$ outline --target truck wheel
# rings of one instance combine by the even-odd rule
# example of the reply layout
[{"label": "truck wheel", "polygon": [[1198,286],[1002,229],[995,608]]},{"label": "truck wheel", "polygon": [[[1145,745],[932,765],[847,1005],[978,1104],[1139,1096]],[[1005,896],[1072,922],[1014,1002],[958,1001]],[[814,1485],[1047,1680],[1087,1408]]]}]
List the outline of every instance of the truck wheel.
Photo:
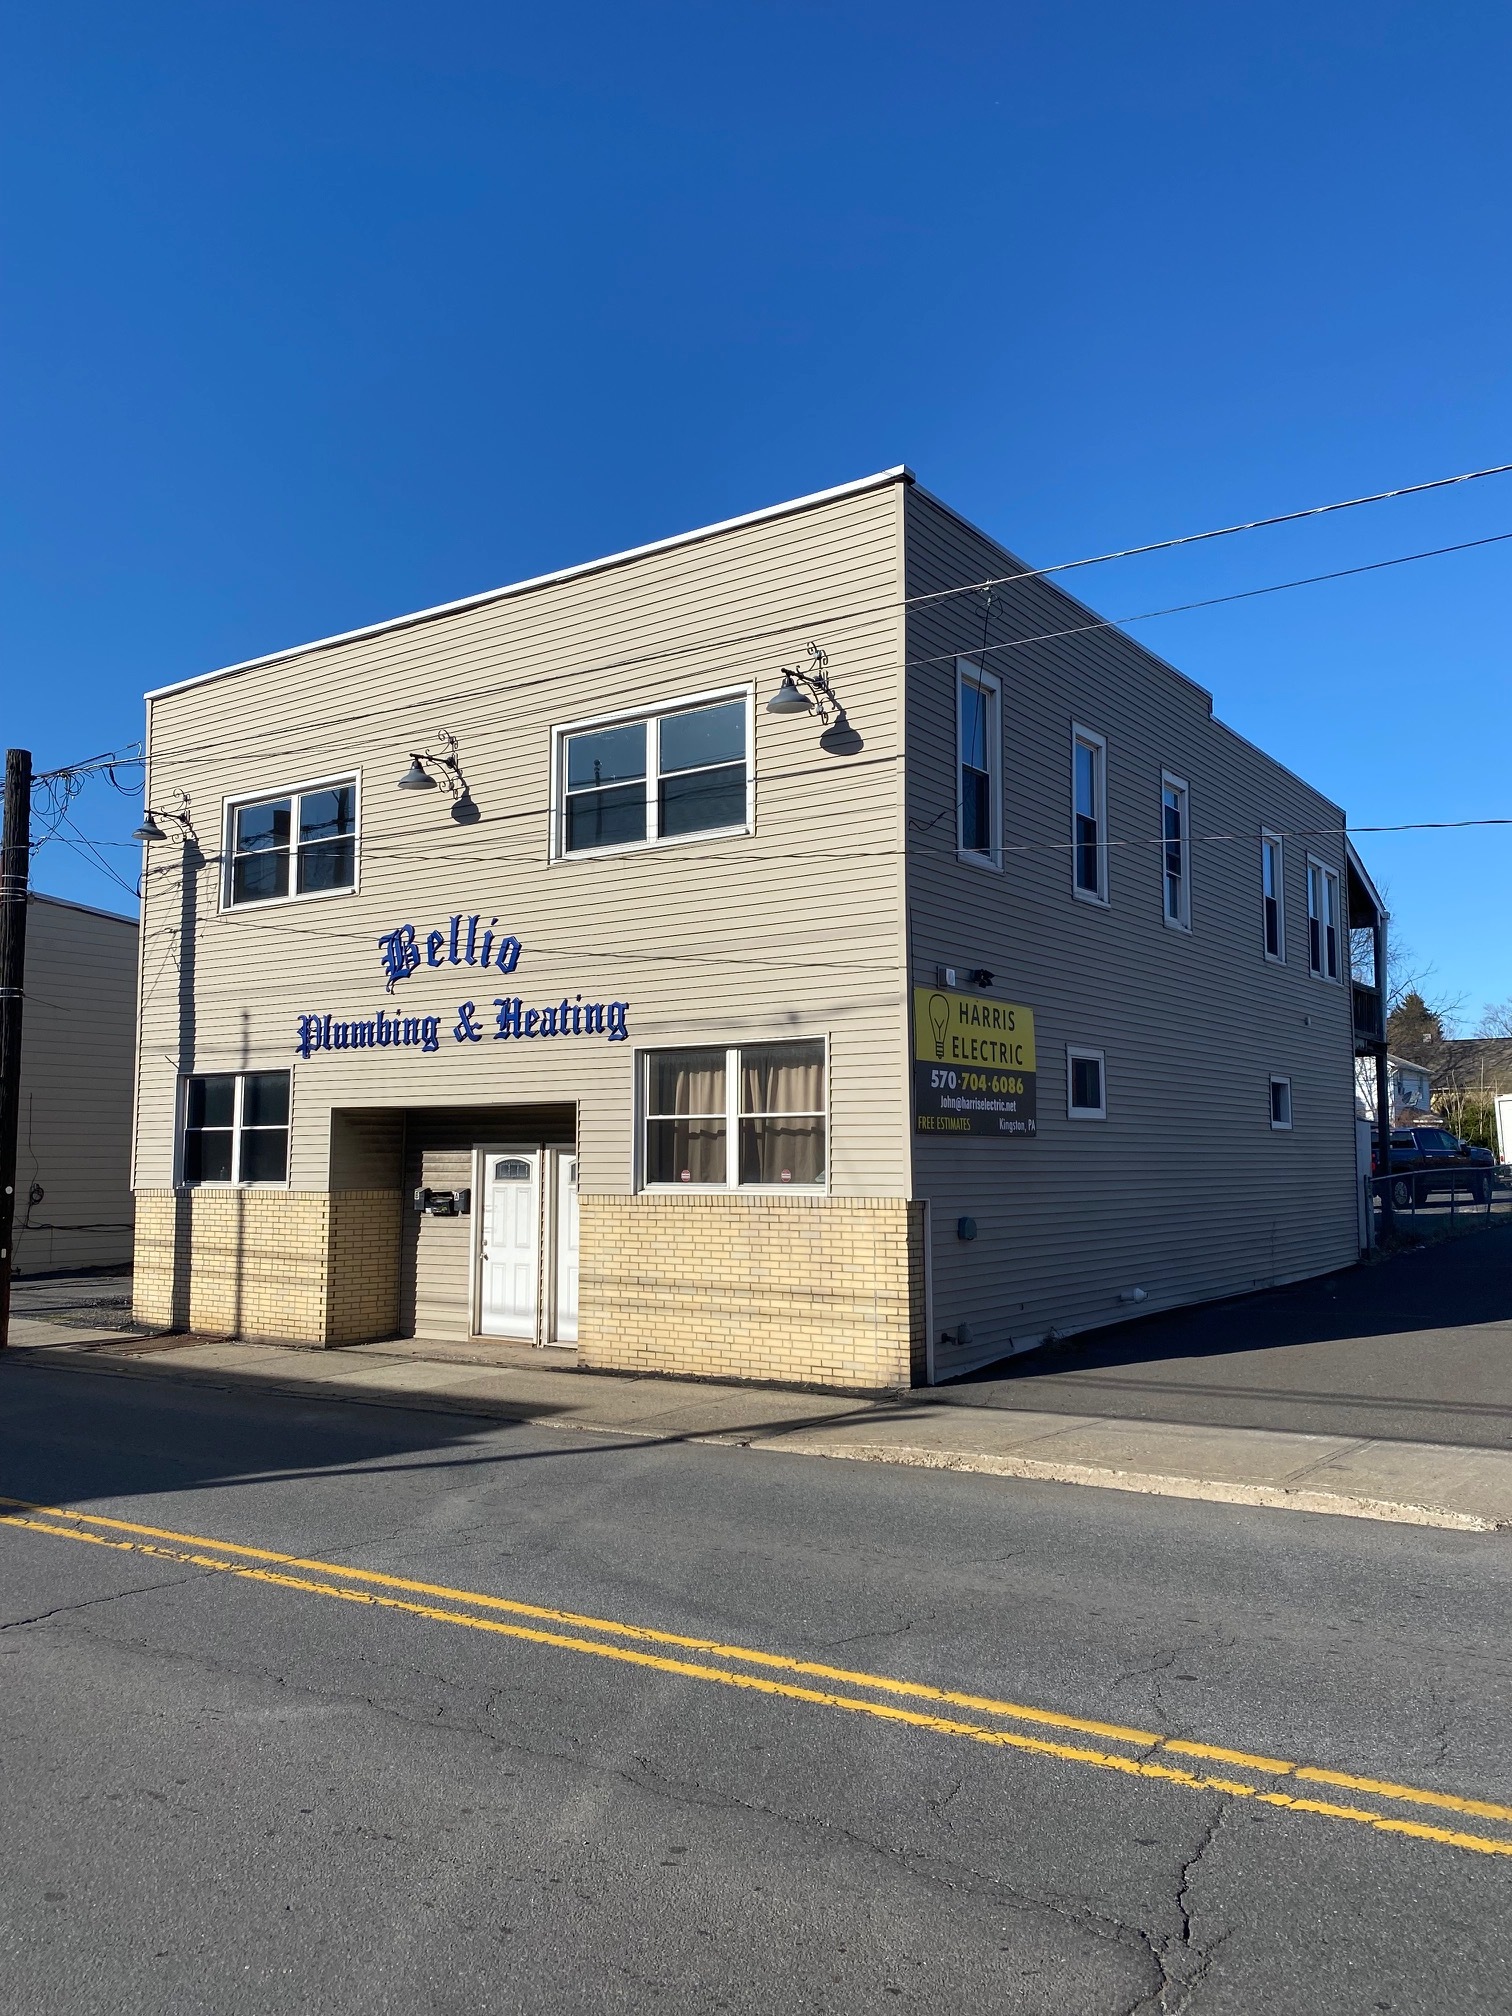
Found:
[{"label": "truck wheel", "polygon": [[1395,1206],[1400,1209],[1407,1209],[1413,1202],[1412,1186],[1404,1180],[1399,1179],[1392,1184],[1392,1200]]}]

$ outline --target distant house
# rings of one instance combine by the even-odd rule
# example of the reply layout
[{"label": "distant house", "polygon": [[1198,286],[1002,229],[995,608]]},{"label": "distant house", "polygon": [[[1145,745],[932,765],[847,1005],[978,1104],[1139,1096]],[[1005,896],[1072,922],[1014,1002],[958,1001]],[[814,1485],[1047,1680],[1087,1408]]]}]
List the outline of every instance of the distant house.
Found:
[{"label": "distant house", "polygon": [[33,893],[28,899],[15,1214],[15,1273],[25,1275],[127,1264],[132,1257],[133,1213],[130,1173],[139,926],[132,918]]},{"label": "distant house", "polygon": [[[1411,1124],[1413,1119],[1430,1117],[1432,1104],[1433,1075],[1429,1067],[1390,1054],[1387,1061],[1392,1124]],[[1373,1056],[1356,1057],[1356,1105],[1358,1114],[1373,1120],[1376,1116],[1376,1070]]]},{"label": "distant house", "polygon": [[1465,1039],[1446,1039],[1435,1045],[1430,1069],[1433,1094],[1439,1099],[1468,1099],[1489,1104],[1497,1095],[1512,1093],[1512,1037],[1477,1037]]}]

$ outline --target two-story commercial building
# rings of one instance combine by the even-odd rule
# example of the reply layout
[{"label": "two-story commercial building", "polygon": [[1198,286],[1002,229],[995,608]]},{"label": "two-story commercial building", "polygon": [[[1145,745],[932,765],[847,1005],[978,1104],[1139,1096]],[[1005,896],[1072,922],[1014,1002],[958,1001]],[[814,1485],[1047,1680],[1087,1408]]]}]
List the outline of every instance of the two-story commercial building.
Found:
[{"label": "two-story commercial building", "polygon": [[396,1334],[573,1349],[587,1366],[875,1388],[950,1376],[1052,1335],[1346,1266],[1359,1248],[1343,813],[1214,717],[1208,694],[894,470],[775,509],[185,681],[148,695],[149,806],[135,1168],[138,1314],[149,1322],[329,1345]]}]

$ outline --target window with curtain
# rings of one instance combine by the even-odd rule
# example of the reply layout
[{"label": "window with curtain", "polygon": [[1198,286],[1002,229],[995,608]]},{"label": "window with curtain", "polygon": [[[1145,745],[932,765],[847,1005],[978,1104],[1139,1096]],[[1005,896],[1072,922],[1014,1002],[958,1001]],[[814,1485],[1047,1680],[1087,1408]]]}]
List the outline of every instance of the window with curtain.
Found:
[{"label": "window with curtain", "polygon": [[646,1059],[645,1180],[647,1184],[726,1184],[728,1163],[727,1058],[724,1049],[654,1053]]},{"label": "window with curtain", "polygon": [[825,1045],[816,1040],[649,1053],[644,1060],[644,1122],[643,1183],[649,1187],[696,1185],[723,1187],[818,1187],[824,1183],[826,1166]]},{"label": "window with curtain", "polygon": [[816,1042],[748,1046],[740,1051],[740,1183],[761,1185],[782,1184],[816,1185],[824,1181],[825,1168],[824,1044]]}]

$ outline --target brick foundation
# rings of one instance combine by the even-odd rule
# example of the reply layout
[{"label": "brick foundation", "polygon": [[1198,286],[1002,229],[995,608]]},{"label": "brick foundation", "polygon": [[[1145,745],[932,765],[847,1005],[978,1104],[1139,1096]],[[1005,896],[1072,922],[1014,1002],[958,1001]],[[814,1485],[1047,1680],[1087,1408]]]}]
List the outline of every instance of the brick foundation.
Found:
[{"label": "brick foundation", "polygon": [[395,1334],[398,1319],[400,1195],[397,1191],[323,1192],[200,1189],[192,1191],[150,1191],[137,1194],[134,1293],[135,1316],[143,1324],[227,1336],[275,1338],[320,1345],[335,1345]]},{"label": "brick foundation", "polygon": [[923,1206],[900,1200],[740,1196],[583,1195],[581,1205],[579,1357],[583,1367],[864,1388],[904,1387],[923,1381],[925,1340]]}]

